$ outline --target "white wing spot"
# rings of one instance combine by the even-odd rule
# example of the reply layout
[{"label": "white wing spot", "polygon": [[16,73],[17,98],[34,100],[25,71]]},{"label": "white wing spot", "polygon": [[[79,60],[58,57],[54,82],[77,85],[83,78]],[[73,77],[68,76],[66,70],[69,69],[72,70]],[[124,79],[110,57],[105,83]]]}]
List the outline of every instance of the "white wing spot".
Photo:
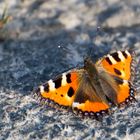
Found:
[{"label": "white wing spot", "polygon": [[49,90],[52,91],[56,90],[55,89],[55,85],[53,81],[51,80],[48,81],[49,86]]},{"label": "white wing spot", "polygon": [[130,54],[126,49],[125,53],[129,56],[130,56]]},{"label": "white wing spot", "polygon": [[62,75],[62,86],[65,86],[67,83],[66,74],[64,72]]},{"label": "white wing spot", "polygon": [[77,102],[73,102],[72,105],[73,108],[78,106],[80,104]]},{"label": "white wing spot", "polygon": [[40,92],[43,93],[44,91],[44,86],[40,86]]},{"label": "white wing spot", "polygon": [[123,80],[123,83],[124,85],[129,83],[128,82],[127,80]]},{"label": "white wing spot", "polygon": [[116,64],[117,63],[115,59],[110,55],[107,55],[108,59],[109,58],[112,63],[112,64]]},{"label": "white wing spot", "polygon": [[118,50],[118,56],[122,62],[123,60],[124,62],[125,58],[120,50],[119,52]]}]

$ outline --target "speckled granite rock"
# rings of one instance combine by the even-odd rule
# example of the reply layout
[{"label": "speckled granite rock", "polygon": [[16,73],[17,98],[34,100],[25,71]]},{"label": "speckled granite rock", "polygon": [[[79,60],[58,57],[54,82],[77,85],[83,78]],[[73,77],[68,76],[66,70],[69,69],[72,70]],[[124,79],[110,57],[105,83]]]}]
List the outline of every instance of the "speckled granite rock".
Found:
[{"label": "speckled granite rock", "polygon": [[[139,97],[137,97],[138,102],[125,109],[117,110],[113,115],[105,117],[102,122],[89,119],[83,119],[75,116],[72,112],[62,111],[39,105],[32,97],[31,94],[32,89],[40,84],[62,72],[71,68],[77,65],[82,65],[83,61],[83,56],[87,55],[89,48],[93,47],[94,55],[96,59],[111,51],[127,48],[135,46],[138,60],[140,56],[140,1],[138,0],[133,1],[129,0],[119,1],[121,0],[106,0],[102,1],[98,0],[73,0],[69,1],[63,0],[31,0],[12,0],[8,1],[9,13],[14,19],[5,26],[5,34],[0,34],[0,38],[2,37],[0,44],[0,140],[18,140],[23,139],[28,140],[37,139],[66,139],[87,140],[91,139],[104,140],[124,140],[128,139],[135,140],[140,140],[140,108],[139,110],[140,102]],[[139,64],[136,71],[138,75],[136,84],[138,89],[140,88]],[[99,25],[104,27],[102,32],[98,36],[96,30]],[[0,1],[0,14],[3,10],[6,2]]]}]

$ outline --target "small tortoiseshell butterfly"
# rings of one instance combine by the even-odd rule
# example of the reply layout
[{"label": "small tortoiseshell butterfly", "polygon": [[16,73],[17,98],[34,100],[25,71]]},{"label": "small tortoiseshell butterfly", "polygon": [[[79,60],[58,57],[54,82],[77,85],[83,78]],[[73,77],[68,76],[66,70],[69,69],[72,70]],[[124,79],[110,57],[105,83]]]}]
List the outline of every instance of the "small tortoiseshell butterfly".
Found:
[{"label": "small tortoiseshell butterfly", "polygon": [[133,86],[135,72],[134,71],[135,62],[134,57],[134,51],[130,50],[123,51],[119,51],[109,54],[105,56],[99,60],[94,64],[90,58],[86,58],[84,61],[84,66],[78,69],[78,68],[70,70],[57,77],[53,81],[52,79],[47,82],[34,91],[34,94],[38,96],[44,102],[48,105],[52,106],[53,105],[71,108],[75,111],[85,116],[89,116],[93,118],[98,118],[98,116],[102,116],[105,114],[109,113],[110,108],[113,106],[118,106],[126,105],[135,100],[135,96],[136,92]]}]

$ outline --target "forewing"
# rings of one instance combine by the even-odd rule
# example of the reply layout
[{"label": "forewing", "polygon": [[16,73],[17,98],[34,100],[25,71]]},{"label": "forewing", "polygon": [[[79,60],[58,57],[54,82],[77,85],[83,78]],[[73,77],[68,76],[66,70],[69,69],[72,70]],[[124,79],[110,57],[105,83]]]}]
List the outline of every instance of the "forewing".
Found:
[{"label": "forewing", "polygon": [[135,59],[135,55],[134,51],[130,50],[125,50],[127,51],[120,51],[109,54],[108,55],[104,57],[95,64],[99,67],[103,67],[105,70],[106,71],[112,75],[116,76],[122,79],[129,80],[132,78],[133,80],[134,72],[134,68],[135,62],[134,57]]},{"label": "forewing", "polygon": [[34,95],[35,94],[43,100],[46,104],[50,105],[50,101],[52,107],[52,102],[56,104],[61,106],[70,107],[72,105],[76,92],[77,89],[79,85],[79,78],[82,74],[84,70],[83,69],[77,70],[79,69],[73,69],[55,78],[54,80],[50,80],[46,83],[38,87],[38,89],[34,91]]}]

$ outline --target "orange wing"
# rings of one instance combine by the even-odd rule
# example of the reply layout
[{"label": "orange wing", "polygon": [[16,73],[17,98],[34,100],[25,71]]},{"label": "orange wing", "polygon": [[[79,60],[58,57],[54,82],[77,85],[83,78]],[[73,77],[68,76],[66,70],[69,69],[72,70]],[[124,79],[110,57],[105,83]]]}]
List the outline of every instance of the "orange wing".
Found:
[{"label": "orange wing", "polygon": [[105,57],[97,62],[96,65],[99,66],[99,65],[103,67],[106,71],[112,75],[113,75],[126,80],[130,80],[131,76],[132,72],[133,74],[132,67],[132,66],[134,62],[134,55],[135,55],[133,51],[129,51],[125,50],[127,51],[120,51],[110,54],[109,54]]},{"label": "orange wing", "polygon": [[104,70],[105,71],[111,75],[112,75],[119,78],[121,82],[117,83],[119,85],[119,89],[117,95],[118,104],[124,103],[128,103],[130,100],[134,99],[134,95],[135,91],[132,86],[132,84],[134,77],[134,63],[135,63],[134,59],[134,55],[135,55],[133,51],[129,51],[125,50],[127,51],[120,51],[110,54],[109,54],[105,57],[97,62],[96,64],[98,67],[102,67]]},{"label": "orange wing", "polygon": [[[103,115],[108,113],[110,107],[109,103],[106,99],[106,98],[105,94],[101,94],[101,96],[97,93],[99,93],[99,89],[98,92],[95,89],[92,84],[91,84],[89,75],[85,75],[87,74],[85,72],[80,80],[80,84],[78,89],[77,89],[73,104],[72,105],[73,110],[74,110],[78,111],[81,115],[85,116],[89,115],[87,116],[93,117],[97,119],[98,119],[99,116],[103,116]],[[97,86],[96,84],[95,87]],[[102,91],[101,93],[103,93]]]},{"label": "orange wing", "polygon": [[[64,73],[53,80],[50,80],[46,83],[42,85],[36,90],[34,92],[39,98],[40,96],[42,101],[43,99],[45,103],[51,106],[55,107],[55,104],[65,107],[72,107],[73,109],[77,108],[79,110],[76,112],[82,111],[82,112],[84,116],[87,111],[89,113],[87,114],[93,116],[93,115],[101,113],[102,114],[107,113],[109,108],[109,105],[100,98],[92,88],[91,90],[91,86],[89,82],[84,79],[86,79],[85,74],[85,70],[83,69],[74,69]],[[77,100],[79,104],[76,105],[76,104]],[[50,104],[50,101],[53,101],[53,103],[51,102]]]},{"label": "orange wing", "polygon": [[[50,80],[46,83],[38,87],[38,89],[34,91],[34,94],[41,98],[41,100],[45,101],[45,103],[49,105],[50,101],[53,101],[55,103],[61,106],[70,107],[72,105],[76,92],[79,83],[78,82],[78,78],[83,72],[83,70],[82,69],[78,70],[79,69],[73,69],[57,77],[53,80],[52,79]],[[51,102],[51,106],[52,106],[52,102]]]}]

